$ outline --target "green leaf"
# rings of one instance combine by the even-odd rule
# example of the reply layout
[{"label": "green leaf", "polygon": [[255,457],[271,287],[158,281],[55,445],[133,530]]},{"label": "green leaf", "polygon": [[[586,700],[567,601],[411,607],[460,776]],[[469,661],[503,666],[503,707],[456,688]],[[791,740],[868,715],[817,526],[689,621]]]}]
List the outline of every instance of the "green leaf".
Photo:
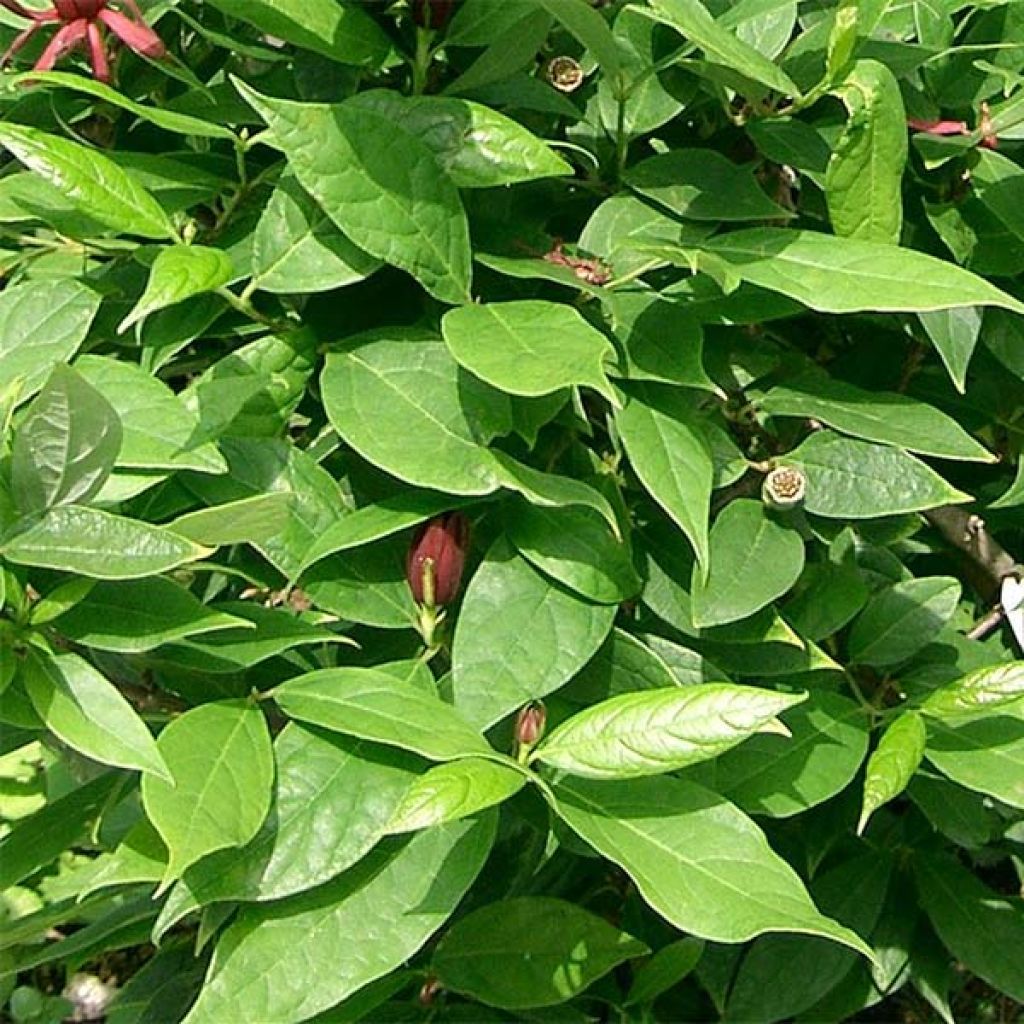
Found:
[{"label": "green leaf", "polygon": [[624,176],[625,183],[637,192],[683,218],[691,220],[735,221],[789,218],[792,214],[769,199],[762,190],[750,169],[741,167],[713,149],[687,148],[656,155],[635,165]]},{"label": "green leaf", "polygon": [[563,304],[537,300],[518,301],[465,306],[449,311],[442,320],[444,339],[457,362],[475,376],[508,393],[524,396],[546,395],[572,385],[585,385],[593,388],[617,406],[618,398],[606,376],[604,364],[615,356],[613,346],[602,333],[587,323],[577,311]]},{"label": "green leaf", "polygon": [[204,246],[178,244],[162,248],[152,265],[145,291],[131,312],[123,319],[118,328],[119,333],[123,333],[155,312],[210,291],[214,291],[230,282],[235,274],[229,254],[222,250]]},{"label": "green leaf", "polygon": [[[184,1024],[221,1024],[229,1020],[259,1020],[295,1024],[334,1005],[411,958],[452,913],[479,872],[491,848],[496,827],[493,815],[426,830],[404,843],[396,841],[379,846],[369,857],[331,883],[292,899],[245,909],[219,942],[207,980]],[[331,969],[310,977],[307,968],[312,959],[331,963]],[[252,979],[260,979],[259,991],[252,991]]]},{"label": "green leaf", "polygon": [[260,95],[239,81],[236,86],[267,124],[275,145],[283,150],[298,181],[354,244],[368,253],[411,273],[435,298],[454,304],[468,302],[472,266],[467,220],[456,187],[437,170],[433,153],[421,140],[385,116],[350,102],[334,105],[292,102]]},{"label": "green leaf", "polygon": [[519,897],[482,906],[458,921],[443,937],[432,958],[432,969],[444,987],[488,1005],[512,1011],[555,1005],[570,1000],[619,964],[649,952],[648,946],[588,911],[565,900],[543,897]]},{"label": "green leaf", "polygon": [[288,174],[281,179],[269,201],[254,234],[251,272],[254,287],[266,292],[304,294],[322,292],[360,282],[380,268],[381,262],[360,249],[347,238],[292,175]]},{"label": "green leaf", "polygon": [[928,337],[939,354],[954,385],[961,394],[965,392],[968,367],[980,336],[983,318],[981,309],[971,306],[917,313],[918,318]]},{"label": "green leaf", "polygon": [[804,563],[804,543],[799,533],[772,515],[759,500],[740,499],[730,503],[719,515],[711,529],[709,545],[710,570],[705,583],[698,565],[694,567],[691,592],[693,621],[698,628],[706,628],[746,618],[789,591],[801,574]]},{"label": "green leaf", "polygon": [[929,717],[926,757],[947,777],[967,788],[995,797],[1009,806],[1024,809],[1024,725],[1019,718],[1006,714],[982,714],[974,717],[964,716],[951,721]]},{"label": "green leaf", "polygon": [[692,261],[686,249],[707,253],[737,278],[792,298],[819,312],[846,313],[866,311],[915,312],[979,305],[1000,307],[1024,314],[1024,304],[980,277],[953,264],[911,249],[859,239],[840,238],[816,232],[767,227],[727,233],[683,247],[647,246],[642,247],[680,265],[689,266]]},{"label": "green leaf", "polygon": [[1018,900],[1007,899],[990,890],[971,872],[947,855],[916,854],[913,861],[915,883],[923,907],[940,938],[953,955],[971,971],[1017,1001],[1024,1001],[1024,967],[1018,954],[1024,939],[1024,913]]},{"label": "green leaf", "polygon": [[633,566],[629,550],[611,534],[605,521],[593,510],[576,506],[561,508],[540,508],[517,503],[507,514],[507,534],[517,551],[536,568],[582,596],[597,603],[618,604],[636,596],[642,584]]},{"label": "green leaf", "polygon": [[267,35],[281,39],[344,64],[363,65],[375,68],[383,64],[391,51],[392,45],[388,37],[369,12],[355,3],[341,2],[318,3],[312,6],[305,0],[210,0],[211,5],[227,15],[250,23]]},{"label": "green leaf", "polygon": [[259,541],[263,543],[279,534],[287,523],[291,500],[289,494],[273,493],[238,500],[194,511],[179,517],[168,525],[176,533],[204,546],[215,547]]},{"label": "green leaf", "polygon": [[621,65],[618,45],[605,19],[585,0],[535,0],[536,4],[545,10],[565,27],[591,54],[600,65],[604,75],[614,81],[620,75]]},{"label": "green leaf", "polygon": [[701,685],[626,693],[596,704],[568,719],[549,734],[531,756],[571,774],[591,779],[625,779],[668,772],[717,757],[757,732],[789,733],[775,716],[806,699],[806,694],[794,695],[750,687],[711,683]]},{"label": "green leaf", "polygon": [[874,595],[852,625],[848,642],[848,651],[851,662],[879,667],[897,664],[906,660],[929,643],[940,633],[955,611],[961,596],[961,584],[953,577],[928,577],[894,584]]},{"label": "green leaf", "polygon": [[350,735],[410,750],[432,760],[442,761],[494,753],[486,741],[457,711],[437,698],[375,669],[346,667],[318,670],[289,680],[273,689],[273,698],[284,712],[294,718]]},{"label": "green leaf", "polygon": [[477,438],[476,426],[465,405],[464,376],[440,339],[423,331],[396,330],[359,338],[342,352],[328,354],[321,380],[324,404],[329,420],[341,436],[367,460],[406,482],[454,494],[477,495],[492,493],[499,485],[493,459]]},{"label": "green leaf", "polygon": [[824,430],[814,432],[798,447],[780,460],[783,464],[798,467],[807,478],[807,494],[804,507],[813,514],[840,519],[862,519],[917,511],[971,500],[970,496],[956,489],[921,461],[899,449],[846,438]]},{"label": "green leaf", "polygon": [[520,769],[480,758],[469,757],[436,765],[412,782],[387,827],[386,834],[397,834],[430,828],[468,817],[492,806],[502,803],[516,794],[526,784],[527,774]]},{"label": "green leaf", "polygon": [[857,829],[858,835],[863,832],[871,815],[879,808],[894,799],[904,791],[923,759],[926,740],[926,729],[922,718],[916,711],[906,711],[897,717],[884,731],[877,747],[872,753],[867,762],[861,813]]},{"label": "green leaf", "polygon": [[996,500],[989,503],[989,508],[1007,508],[1018,507],[1024,503],[1024,458],[1018,457],[1017,467],[1013,483]]},{"label": "green leaf", "polygon": [[992,463],[997,458],[971,437],[954,419],[931,406],[901,394],[865,390],[817,371],[809,371],[788,382],[772,388],[757,402],[762,410],[772,416],[811,418],[852,436],[942,458]]},{"label": "green leaf", "polygon": [[23,125],[6,122],[0,125],[0,143],[22,163],[60,191],[82,211],[117,232],[155,239],[177,238],[174,226],[154,197],[139,183],[134,175],[94,149]]},{"label": "green leaf", "polygon": [[1021,205],[1024,200],[1024,169],[1008,157],[989,149],[979,149],[974,150],[971,171],[971,180],[974,194],[995,216],[1003,225],[1019,239],[1024,240],[1024,210]]},{"label": "green leaf", "polygon": [[145,723],[115,687],[91,665],[76,654],[44,655],[31,651],[24,663],[22,677],[34,708],[48,728],[72,748],[101,763],[142,771],[169,782],[171,778],[169,769]]},{"label": "green leaf", "polygon": [[800,95],[800,89],[781,69],[751,46],[717,23],[700,0],[652,0],[649,16],[673,28],[702,50],[711,63],[724,65],[751,80],[783,94],[795,97]]},{"label": "green leaf", "polygon": [[245,847],[220,850],[190,867],[170,894],[156,929],[160,935],[195,908],[222,901],[275,901],[304,892],[330,881],[359,861],[389,830],[389,823],[410,788],[422,778],[418,758],[344,736],[334,735],[293,722],[286,725],[273,743],[276,772],[273,803],[261,830]]},{"label": "green leaf", "polygon": [[0,555],[16,564],[42,567],[74,572],[97,579],[125,580],[158,574],[207,556],[210,551],[166,529],[139,521],[80,506],[60,506],[49,510],[33,524],[0,540]]},{"label": "green leaf", "polygon": [[158,575],[143,579],[95,584],[84,599],[56,618],[55,625],[61,635],[86,647],[122,653],[142,653],[169,642],[220,630],[235,629],[246,625],[244,620],[205,605],[179,584]]},{"label": "green leaf", "polygon": [[519,123],[484,105],[450,97],[434,96],[405,97],[396,92],[377,89],[359,93],[351,101],[352,105],[375,112],[419,138],[434,154],[441,169],[458,188],[490,188],[548,177],[571,175],[574,168]]},{"label": "green leaf", "polygon": [[191,942],[185,941],[161,949],[136,972],[119,991],[108,1013],[107,1024],[165,1024],[174,1019],[180,1020],[187,1011],[201,985],[205,967],[202,961],[196,960]]},{"label": "green leaf", "polygon": [[634,971],[633,981],[623,1006],[629,1007],[641,1004],[649,1004],[687,977],[698,963],[704,953],[705,945],[702,940],[691,937],[687,937],[668,944],[655,952],[653,956]]},{"label": "green leaf", "polygon": [[858,60],[833,90],[846,105],[850,117],[833,151],[824,179],[830,219],[838,236],[899,245],[902,225],[902,180],[908,152],[906,117],[898,80],[887,66],[874,60]]},{"label": "green leaf", "polygon": [[106,888],[137,884],[155,884],[159,882],[166,867],[167,851],[161,839],[147,819],[143,818],[130,829],[124,838],[112,852],[101,854],[73,872],[65,881],[69,894],[73,894],[78,901],[93,893]]},{"label": "green leaf", "polygon": [[1015,661],[982,667],[937,688],[923,702],[921,710],[932,717],[949,718],[986,712],[990,709],[1000,708],[1024,696],[1024,661]]},{"label": "green leaf", "polygon": [[43,278],[7,287],[0,294],[0,380],[8,382],[22,378],[19,400],[27,399],[38,390],[56,364],[70,360],[85,339],[101,302],[101,295],[73,279],[53,279]]},{"label": "green leaf", "polygon": [[214,444],[204,437],[199,420],[188,411],[179,397],[165,384],[133,363],[91,354],[77,358],[74,369],[111,404],[121,421],[122,441],[117,460],[118,468],[145,470],[171,470],[188,469],[208,473],[224,473],[228,466]]},{"label": "green leaf", "polygon": [[797,585],[797,593],[781,608],[785,619],[801,637],[814,642],[819,642],[831,636],[847,625],[864,606],[869,598],[868,587],[858,567],[830,562],[808,564]]},{"label": "green leaf", "polygon": [[269,732],[261,709],[245,701],[218,701],[193,708],[170,722],[161,733],[156,744],[173,777],[173,784],[146,774],[142,783],[142,801],[147,815],[168,848],[169,859],[163,882],[164,888],[191,865],[214,851],[227,847],[243,845],[253,838],[266,818],[269,809],[273,776],[273,756]]},{"label": "green leaf", "polygon": [[648,904],[678,929],[718,942],[742,942],[766,932],[793,932],[826,937],[870,956],[870,950],[856,934],[819,913],[795,871],[771,850],[762,831],[737,808],[709,790],[670,776],[621,782],[598,782],[568,779],[555,783],[556,810],[569,826],[602,855],[620,866],[632,879]]},{"label": "green leaf", "polygon": [[714,468],[710,449],[698,417],[681,390],[633,385],[630,389],[631,396],[625,408],[616,414],[616,422],[632,466],[643,485],[682,530],[692,545],[699,563],[706,568],[709,560],[708,520]]},{"label": "green leaf", "polygon": [[483,730],[513,711],[560,688],[588,661],[610,632],[617,607],[586,602],[541,575],[502,538],[498,538],[469,582],[456,625],[452,652],[454,701],[465,719]]},{"label": "green leaf", "polygon": [[868,748],[868,732],[865,712],[858,704],[841,695],[813,689],[806,701],[785,712],[783,721],[792,734],[788,737],[764,734],[754,736],[735,749],[694,772],[693,779],[709,786],[748,813],[784,818],[805,812],[846,788],[858,772]]},{"label": "green leaf", "polygon": [[122,428],[117,414],[104,397],[74,370],[59,363],[52,371],[46,384],[19,423],[12,452],[12,478],[15,500],[23,513],[41,512],[54,506],[88,502],[102,487],[113,468],[122,444]]}]

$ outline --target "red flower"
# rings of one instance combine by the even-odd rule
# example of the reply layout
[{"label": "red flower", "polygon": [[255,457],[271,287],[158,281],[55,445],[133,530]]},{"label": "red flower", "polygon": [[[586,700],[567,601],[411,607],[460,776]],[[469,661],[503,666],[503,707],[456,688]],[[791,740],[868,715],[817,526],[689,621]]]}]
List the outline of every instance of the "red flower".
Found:
[{"label": "red flower", "polygon": [[451,512],[429,521],[417,530],[410,545],[406,563],[407,580],[416,602],[429,607],[448,605],[457,596],[463,571],[469,536],[468,522],[461,513]]},{"label": "red flower", "polygon": [[52,0],[53,9],[43,12],[26,9],[19,0],[0,0],[0,5],[30,21],[30,25],[16,37],[13,43],[0,61],[0,66],[6,65],[43,26],[50,24],[59,25],[58,30],[34,66],[35,70],[50,71],[59,60],[77,48],[86,47],[94,76],[100,81],[109,82],[111,77],[109,63],[101,26],[112,32],[129,48],[143,56],[155,59],[165,56],[166,50],[161,38],[147,25],[135,0],[118,0],[128,11],[129,16],[111,7],[114,0]]}]

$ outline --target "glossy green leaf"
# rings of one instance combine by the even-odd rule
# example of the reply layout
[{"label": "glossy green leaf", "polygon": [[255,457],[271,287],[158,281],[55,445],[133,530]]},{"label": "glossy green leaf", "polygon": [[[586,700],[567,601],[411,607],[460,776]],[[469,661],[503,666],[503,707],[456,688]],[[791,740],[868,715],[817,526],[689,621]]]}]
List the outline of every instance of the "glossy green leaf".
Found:
[{"label": "glossy green leaf", "polygon": [[290,495],[275,492],[197,510],[178,517],[168,527],[181,536],[208,547],[215,547],[260,541],[264,543],[280,533],[288,521]]},{"label": "glossy green leaf", "polygon": [[799,468],[807,478],[807,495],[804,506],[809,512],[832,518],[855,519],[894,515],[968,501],[971,497],[955,488],[924,463],[899,449],[842,437],[827,431],[817,431],[780,461]]},{"label": "glossy green leaf", "polygon": [[858,825],[858,833],[862,833],[871,815],[880,807],[894,799],[904,791],[923,759],[926,740],[926,730],[923,720],[917,712],[907,711],[898,716],[885,730],[867,762],[861,813]]},{"label": "glossy green leaf", "polygon": [[70,367],[58,364],[19,424],[12,452],[12,478],[14,498],[23,514],[41,512],[54,506],[88,502],[100,490],[113,468],[122,444],[122,427],[116,412],[102,395]]},{"label": "glossy green leaf", "polygon": [[618,399],[605,374],[604,364],[615,354],[611,343],[569,306],[540,300],[522,300],[511,302],[464,306],[447,313],[442,322],[442,331],[449,349],[457,362],[475,376],[508,393],[526,396],[546,395],[572,385],[585,385],[593,388],[617,405]]},{"label": "glossy green leaf", "polygon": [[574,831],[632,878],[646,902],[673,925],[696,936],[720,942],[741,942],[766,932],[793,932],[826,937],[870,956],[868,947],[856,934],[819,913],[795,871],[771,850],[762,831],[741,811],[716,794],[692,783],[668,777],[614,782],[563,780],[554,785],[558,813]]},{"label": "glossy green leaf", "polygon": [[848,641],[849,655],[852,662],[880,667],[896,664],[906,660],[935,638],[952,616],[960,600],[961,586],[953,577],[927,577],[894,584],[874,595],[852,625]]},{"label": "glossy green leaf", "polygon": [[959,392],[965,393],[968,367],[980,337],[983,319],[983,310],[973,306],[917,313],[918,318],[928,337],[938,353],[952,381]]},{"label": "glossy green leaf", "polygon": [[648,1004],[686,978],[701,959],[706,945],[702,940],[688,937],[668,944],[655,952],[652,957],[635,970],[633,981],[624,1005],[628,1007],[640,1004]]},{"label": "glossy green leaf", "polygon": [[902,179],[908,151],[905,111],[897,78],[886,65],[874,60],[858,60],[833,90],[846,105],[849,117],[843,133],[834,148],[825,177],[825,188],[831,222],[838,236],[899,245],[902,225]]},{"label": "glossy green leaf", "polygon": [[171,531],[139,521],[80,506],[60,506],[51,509],[26,528],[4,538],[0,545],[0,554],[13,563],[75,572],[94,578],[111,580],[132,579],[164,572],[208,555],[210,551],[175,534]]},{"label": "glossy green leaf", "polygon": [[152,777],[170,782],[170,771],[147,726],[117,688],[86,661],[76,654],[44,655],[32,652],[25,661],[22,677],[34,708],[49,729],[72,748],[101,763],[152,773]]},{"label": "glossy green leaf", "polygon": [[[482,867],[493,842],[495,821],[488,816],[426,830],[404,843],[396,840],[377,848],[367,859],[329,884],[293,899],[246,909],[219,941],[203,991],[184,1024],[222,1024],[226,1020],[252,1017],[281,1024],[295,1024],[333,1006],[372,981],[397,968],[414,955],[453,912]],[[333,969],[310,976],[308,964],[328,960]],[[259,991],[252,991],[253,979],[260,979]]]},{"label": "glossy green leaf", "polygon": [[23,125],[6,122],[0,127],[0,143],[22,163],[60,191],[82,211],[117,232],[164,240],[177,237],[174,226],[151,193],[146,190],[131,173],[94,149]]},{"label": "glossy green leaf", "polygon": [[922,711],[931,716],[939,718],[950,718],[984,712],[988,709],[998,709],[1024,696],[1024,661],[1014,661],[980,668],[939,687],[926,698],[922,705]]},{"label": "glossy green leaf", "polygon": [[538,573],[525,559],[515,553],[507,540],[499,537],[468,584],[455,627],[452,653],[454,702],[463,716],[474,725],[484,729],[518,708],[561,688],[590,658],[609,634],[616,612],[615,606],[594,604],[575,595]]},{"label": "glossy green leaf", "polygon": [[761,501],[742,499],[731,502],[719,515],[710,532],[709,549],[710,571],[705,582],[698,566],[694,568],[691,592],[693,621],[698,628],[706,628],[746,618],[789,591],[800,575],[804,564],[804,543],[798,532],[772,515]]},{"label": "glossy green leaf", "polygon": [[648,946],[594,914],[565,900],[542,897],[522,897],[496,902],[480,908],[458,921],[443,937],[432,958],[432,968],[443,986],[486,1004],[512,1011],[553,1005],[570,1000],[618,964],[648,952]]},{"label": "glossy green leaf", "polygon": [[817,372],[808,372],[788,382],[772,388],[757,404],[771,416],[812,418],[844,433],[870,441],[896,446],[911,451],[943,458],[985,462],[994,461],[994,456],[975,440],[953,419],[932,406],[900,394],[866,390]]},{"label": "glossy green leaf", "polygon": [[161,249],[152,265],[146,289],[136,305],[117,329],[122,333],[155,312],[226,285],[232,278],[234,273],[230,257],[222,250],[204,246],[174,245]]},{"label": "glossy green leaf", "polygon": [[947,777],[965,787],[994,797],[1009,806],[1024,809],[1024,726],[1019,717],[1007,714],[979,715],[963,716],[951,721],[933,718],[928,719],[928,738],[925,752],[927,759]]},{"label": "glossy green leaf", "polygon": [[717,757],[759,731],[788,733],[775,716],[806,699],[806,694],[787,694],[756,688],[713,683],[623,694],[594,705],[568,719],[549,734],[530,756],[576,776],[597,779],[623,779],[663,773]]},{"label": "glossy green leaf", "polygon": [[436,765],[414,780],[407,790],[387,827],[387,834],[397,834],[430,828],[468,817],[514,796],[527,783],[526,773],[514,767],[478,758],[469,757]]},{"label": "glossy green leaf", "polygon": [[434,171],[435,155],[415,135],[380,114],[351,103],[334,105],[303,103],[269,98],[239,84],[241,93],[267,123],[275,144],[285,152],[296,178],[352,242],[366,252],[411,273],[436,298],[454,304],[469,301],[471,258],[466,216],[454,184]]},{"label": "glossy green leaf", "polygon": [[1024,197],[1024,171],[1019,164],[1008,157],[993,150],[980,148],[975,151],[971,173],[971,178],[975,196],[1015,235],[1024,241],[1024,210],[1020,207]]},{"label": "glossy green leaf", "polygon": [[163,882],[164,886],[180,876],[188,867],[214,851],[247,843],[257,833],[269,811],[274,768],[270,736],[262,710],[246,701],[218,701],[193,708],[171,721],[162,731],[156,744],[173,778],[173,784],[148,775],[143,777],[142,800],[147,815],[168,848],[169,859]]},{"label": "glossy green leaf", "polygon": [[437,698],[375,669],[353,668],[321,669],[292,679],[276,687],[273,692],[274,700],[289,716],[343,733],[413,751],[433,760],[444,761],[493,752],[485,740],[457,711]]}]

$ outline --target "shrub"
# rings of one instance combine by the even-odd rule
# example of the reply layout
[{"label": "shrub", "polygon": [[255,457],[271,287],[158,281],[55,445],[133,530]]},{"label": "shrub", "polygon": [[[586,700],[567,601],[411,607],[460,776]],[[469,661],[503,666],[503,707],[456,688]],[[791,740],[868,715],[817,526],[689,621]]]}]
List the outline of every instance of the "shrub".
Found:
[{"label": "shrub", "polygon": [[0,828],[0,993],[19,1022],[103,1013],[117,987],[109,1021],[217,1024],[414,1020],[843,1021],[891,997],[879,1013],[951,1016],[958,999],[1023,1000],[1024,663],[1015,660],[1024,618],[1013,550],[1021,547],[1024,308],[1024,24],[1020,4],[653,0],[205,0],[62,0],[29,8],[4,0],[0,17],[15,65],[2,81],[0,364]]}]

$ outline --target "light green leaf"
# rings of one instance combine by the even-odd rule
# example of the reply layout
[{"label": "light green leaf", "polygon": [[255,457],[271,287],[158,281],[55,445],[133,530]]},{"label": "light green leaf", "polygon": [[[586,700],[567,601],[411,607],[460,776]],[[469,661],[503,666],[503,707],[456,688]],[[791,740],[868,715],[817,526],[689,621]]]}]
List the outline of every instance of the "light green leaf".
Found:
[{"label": "light green leaf", "polygon": [[522,897],[493,902],[460,919],[443,937],[432,958],[432,969],[443,986],[490,1006],[518,1010],[555,1005],[570,1000],[618,964],[649,952],[647,946],[589,911],[564,900],[547,897]]},{"label": "light green leaf", "polygon": [[46,384],[19,423],[13,447],[11,468],[14,497],[20,511],[25,514],[40,512],[54,506],[88,502],[102,487],[113,468],[122,444],[122,428],[117,414],[108,401],[72,368],[59,364],[54,367]]},{"label": "light green leaf", "polygon": [[118,327],[119,334],[124,332],[153,313],[210,291],[215,291],[232,280],[234,271],[230,257],[224,250],[201,246],[179,244],[162,248],[152,265],[146,289],[136,305]]},{"label": "light green leaf", "polygon": [[803,541],[798,531],[782,523],[768,511],[762,502],[749,499],[738,499],[726,506],[711,528],[709,546],[710,571],[705,582],[699,567],[695,564],[691,587],[691,609],[694,625],[702,629],[746,618],[789,591],[802,572],[805,557]]},{"label": "light green leaf", "polygon": [[456,305],[470,299],[471,258],[467,219],[455,186],[437,170],[434,155],[422,141],[390,119],[351,102],[334,105],[292,102],[260,95],[239,81],[235,86],[266,122],[275,145],[283,150],[298,181],[354,244],[368,253],[409,272],[436,298]]},{"label": "light green leaf", "polygon": [[21,378],[22,382],[17,401],[26,400],[39,389],[55,364],[70,360],[85,339],[102,300],[99,293],[72,279],[41,278],[5,288],[0,294],[0,380],[10,382]]},{"label": "light green leaf", "polygon": [[31,651],[24,663],[22,678],[34,707],[49,729],[72,748],[101,763],[142,771],[169,781],[170,771],[145,723],[115,687],[84,659],[74,654],[45,656]]},{"label": "light green leaf", "polygon": [[[496,820],[491,815],[421,831],[405,843],[395,840],[378,847],[369,857],[331,883],[290,900],[245,909],[219,942],[202,994],[182,1024],[222,1024],[230,1020],[258,1020],[283,1024],[297,1024],[345,999],[365,985],[397,968],[414,955],[455,909],[481,869],[493,842]],[[312,959],[331,963],[331,970],[309,975],[307,968]]]},{"label": "light green leaf", "polygon": [[873,812],[893,799],[904,791],[923,759],[926,741],[926,728],[920,715],[914,711],[906,711],[897,717],[884,731],[878,745],[869,758],[866,767],[862,807],[857,829],[858,834],[862,834]]},{"label": "light green leaf", "polygon": [[27,126],[4,122],[0,127],[0,143],[22,163],[58,189],[82,211],[117,232],[155,239],[176,239],[176,231],[168,216],[152,195],[136,179],[133,174],[96,150]]},{"label": "light green leaf", "polygon": [[811,418],[852,436],[942,458],[993,463],[997,459],[964,430],[954,419],[932,406],[904,395],[874,390],[866,390],[816,371],[809,371],[768,391],[758,402],[762,410],[772,416]]},{"label": "light green leaf", "polygon": [[788,219],[792,214],[769,199],[761,188],[750,169],[739,166],[713,149],[687,148],[667,152],[647,159],[635,165],[624,176],[624,182],[637,192],[663,206],[680,217],[691,220],[730,221]]},{"label": "light green leaf", "polygon": [[959,308],[921,312],[917,316],[929,339],[939,354],[954,385],[961,394],[965,393],[968,367],[980,336],[983,318],[981,308],[967,306]]},{"label": "light green leaf", "polygon": [[344,64],[363,65],[375,68],[384,63],[392,48],[389,38],[369,12],[356,3],[328,1],[310,5],[307,0],[210,0],[211,5],[227,15],[250,23],[269,36],[281,39]]},{"label": "light green leaf", "polygon": [[856,519],[893,515],[969,501],[971,497],[956,489],[921,461],[899,449],[846,438],[827,431],[815,431],[799,447],[779,460],[784,464],[798,467],[807,478],[807,495],[804,506],[810,512],[831,518]]},{"label": "light green leaf", "polygon": [[617,414],[616,421],[632,467],[648,491],[682,530],[692,545],[700,564],[706,568],[709,560],[708,520],[714,469],[711,452],[697,415],[681,390],[632,385],[627,406]]},{"label": "light green leaf", "polygon": [[422,830],[462,819],[509,799],[525,785],[528,775],[518,768],[479,758],[470,757],[435,765],[412,782],[387,827],[386,832],[392,834]]},{"label": "light green leaf", "polygon": [[508,302],[465,306],[449,311],[442,320],[442,331],[449,349],[458,363],[477,377],[508,393],[524,396],[546,395],[572,385],[584,385],[594,388],[616,406],[619,401],[605,373],[605,363],[614,357],[614,349],[606,337],[570,306],[541,300],[519,300]]},{"label": "light green leaf", "polygon": [[745,77],[786,95],[798,97],[801,91],[781,69],[751,46],[717,23],[700,0],[652,0],[649,16],[673,28],[702,50],[709,61],[737,71]]},{"label": "light green leaf", "polygon": [[445,761],[468,756],[493,754],[491,747],[459,712],[436,697],[376,669],[347,667],[318,670],[289,680],[273,689],[274,701],[291,717],[353,736],[410,750],[432,760]]},{"label": "light green leaf", "polygon": [[469,582],[456,624],[453,645],[453,690],[456,707],[468,721],[484,730],[514,710],[561,687],[588,661],[610,632],[617,607],[586,602],[547,579],[515,552],[503,536],[496,541]]},{"label": "light green leaf", "polygon": [[836,144],[826,172],[825,188],[831,222],[838,236],[899,245],[902,225],[902,179],[908,151],[906,117],[898,80],[887,66],[874,60],[858,60],[832,91],[846,104],[849,117],[843,133]]},{"label": "light green leaf", "polygon": [[871,957],[870,948],[854,933],[819,913],[795,871],[771,849],[761,829],[733,805],[707,789],[670,776],[617,782],[598,782],[567,778],[555,784],[556,810],[569,826],[601,854],[621,867],[633,880],[646,902],[678,929],[718,942],[742,942],[766,932],[792,932],[826,937]]},{"label": "light green leaf", "polygon": [[629,550],[610,533],[607,523],[594,511],[577,506],[562,508],[543,508],[516,504],[507,516],[507,534],[519,553],[538,569],[575,592],[597,603],[617,604],[636,596],[643,585],[633,566]]},{"label": "light green leaf", "polygon": [[1002,707],[1024,696],[1024,660],[986,666],[975,670],[934,690],[923,702],[921,710],[928,715],[939,718],[954,718],[958,716],[975,714]]},{"label": "light green leaf", "polygon": [[244,845],[256,835],[269,810],[274,770],[270,734],[261,709],[247,701],[217,701],[193,708],[171,721],[161,733],[156,744],[173,778],[173,784],[146,774],[142,781],[142,801],[147,815],[168,848],[169,859],[161,887],[166,887],[191,865],[218,849]]},{"label": "light green leaf", "polygon": [[1024,809],[1024,724],[1019,717],[1008,714],[991,714],[983,712],[975,716],[964,716],[949,720],[929,717],[926,756],[944,775],[961,785],[980,793],[987,794],[1012,807]]},{"label": "light green leaf", "polygon": [[291,504],[290,495],[280,493],[272,493],[238,500],[194,511],[179,517],[169,524],[169,528],[181,536],[208,547],[229,546],[235,544],[265,542],[278,535],[287,523]]},{"label": "light green leaf", "polygon": [[755,733],[764,731],[789,734],[775,716],[806,699],[807,694],[787,694],[751,687],[714,683],[622,694],[592,706],[561,723],[533,752],[530,760],[540,760],[573,775],[596,779],[621,779],[660,774],[717,757]]},{"label": "light green leaf", "polygon": [[490,188],[547,177],[571,175],[574,169],[542,141],[516,121],[484,105],[453,97],[433,96],[404,97],[397,92],[378,89],[359,93],[350,101],[353,106],[369,110],[387,118],[418,138],[433,152],[441,169],[458,188]]},{"label": "light green leaf", "polygon": [[1002,154],[989,149],[977,148],[973,154],[971,177],[973,193],[1017,239],[1024,239],[1024,170],[1017,162]]},{"label": "light green leaf", "polygon": [[906,660],[934,639],[944,627],[955,611],[961,595],[961,584],[953,577],[927,577],[894,584],[874,595],[852,625],[848,641],[848,652],[851,662],[879,667],[897,664]]},{"label": "light green leaf", "polygon": [[0,555],[17,564],[42,567],[74,572],[97,579],[125,580],[158,574],[210,555],[210,549],[199,546],[167,529],[82,506],[60,506],[49,510],[27,527],[5,537],[0,543]]},{"label": "light green leaf", "polygon": [[360,249],[347,238],[292,175],[288,173],[278,184],[257,226],[253,242],[251,273],[255,287],[267,292],[305,294],[327,291],[357,283],[379,269],[381,262]]},{"label": "light green leaf", "polygon": [[989,508],[1006,508],[1017,507],[1024,503],[1024,457],[1018,457],[1017,467],[1013,483],[994,501],[989,503]]}]

